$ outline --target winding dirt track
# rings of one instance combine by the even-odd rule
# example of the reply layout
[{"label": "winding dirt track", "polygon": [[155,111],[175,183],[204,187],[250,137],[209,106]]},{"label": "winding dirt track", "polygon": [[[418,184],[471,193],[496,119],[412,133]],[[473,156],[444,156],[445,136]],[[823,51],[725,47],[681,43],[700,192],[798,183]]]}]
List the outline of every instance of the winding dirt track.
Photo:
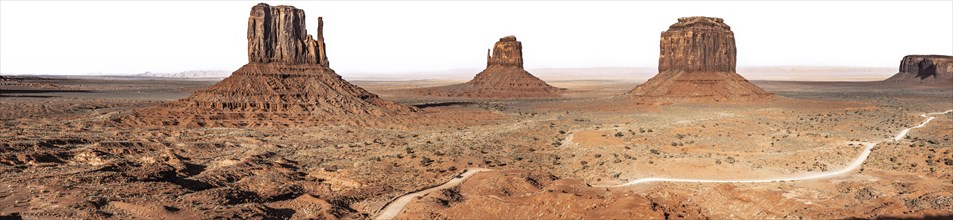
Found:
[{"label": "winding dirt track", "polygon": [[[857,169],[866,161],[873,149],[878,143],[862,142],[866,147],[859,156],[848,166],[840,169],[826,172],[812,173],[799,176],[791,177],[760,179],[724,180],[671,178],[657,177],[639,178],[622,184],[603,186],[592,186],[609,188],[614,187],[622,187],[652,182],[682,182],[705,183],[759,183],[785,181],[792,181],[818,179],[828,178],[848,173]],[[460,184],[467,179],[477,173],[486,171],[490,171],[493,169],[475,168],[470,168],[464,173],[439,186],[407,194],[400,197],[385,205],[374,219],[393,219],[414,199],[434,191],[453,187]],[[921,114],[921,116],[926,118],[923,122],[913,127],[901,130],[893,139],[884,140],[884,142],[898,141],[906,137],[910,130],[923,127],[936,118],[929,115],[939,115],[951,113],[953,110],[948,110],[943,112],[937,112]]]},{"label": "winding dirt track", "polygon": [[379,211],[375,219],[394,219],[404,208],[408,204],[414,199],[435,191],[454,187],[462,183],[462,182],[478,172],[489,171],[491,169],[479,168],[470,168],[465,172],[455,177],[442,185],[407,194],[397,198],[392,201]]},{"label": "winding dirt track", "polygon": [[[683,182],[706,183],[759,183],[785,181],[792,181],[818,179],[833,177],[851,172],[860,167],[867,159],[877,143],[860,142],[866,146],[864,150],[855,159],[851,164],[843,168],[826,172],[812,173],[791,177],[760,179],[724,180],[702,179],[694,179],[672,178],[656,177],[640,178],[621,184],[600,187],[622,187],[644,183],[653,182]],[[902,130],[892,139],[885,140],[885,142],[894,141],[898,141],[906,137],[910,130],[923,127],[936,118],[930,115],[948,114],[953,111],[952,109],[944,112],[938,112],[921,114],[921,117],[927,118],[923,122],[916,126]]]}]

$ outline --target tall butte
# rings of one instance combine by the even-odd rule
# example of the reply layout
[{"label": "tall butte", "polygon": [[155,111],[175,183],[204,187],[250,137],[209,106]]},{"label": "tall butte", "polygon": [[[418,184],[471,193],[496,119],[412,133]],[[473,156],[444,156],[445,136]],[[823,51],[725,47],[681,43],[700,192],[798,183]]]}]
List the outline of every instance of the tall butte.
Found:
[{"label": "tall butte", "polygon": [[197,92],[189,97],[161,106],[143,110],[132,115],[132,120],[123,120],[133,124],[155,124],[191,127],[218,126],[300,126],[326,124],[353,124],[358,125],[377,124],[387,117],[418,111],[414,108],[385,100],[344,80],[329,67],[323,35],[323,19],[318,17],[317,40],[306,32],[304,11],[291,6],[272,6],[262,3],[252,7],[248,23],[248,63],[233,73],[227,78],[208,88]]},{"label": "tall butte", "polygon": [[544,97],[559,97],[564,89],[551,86],[542,80],[532,75],[523,68],[522,43],[513,36],[505,36],[495,43],[492,52],[488,49],[487,54],[487,67],[471,80],[465,83],[446,86],[418,89],[414,90],[419,94],[435,96],[456,97],[499,98]]},{"label": "tall butte", "polygon": [[941,55],[907,55],[901,61],[898,73],[884,81],[889,82],[909,84],[940,85],[948,86],[953,84],[953,56]]},{"label": "tall butte", "polygon": [[659,65],[659,73],[648,81],[634,88],[628,94],[638,97],[667,100],[678,102],[740,102],[762,100],[767,99],[773,96],[736,73],[736,51],[734,35],[729,26],[725,24],[721,18],[695,16],[679,18],[677,23],[670,26],[668,30],[661,33]]}]

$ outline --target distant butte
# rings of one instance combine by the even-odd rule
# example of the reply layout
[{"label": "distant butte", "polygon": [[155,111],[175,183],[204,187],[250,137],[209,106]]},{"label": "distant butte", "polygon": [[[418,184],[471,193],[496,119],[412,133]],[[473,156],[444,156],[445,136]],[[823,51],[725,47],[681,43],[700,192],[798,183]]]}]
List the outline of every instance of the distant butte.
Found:
[{"label": "distant butte", "polygon": [[326,124],[376,124],[386,117],[415,112],[416,108],[384,100],[373,94],[344,80],[329,67],[323,35],[323,19],[318,17],[317,40],[306,32],[304,11],[291,6],[272,6],[262,3],[252,8],[248,21],[248,63],[232,73],[229,77],[206,89],[199,91],[188,97],[166,105],[143,110],[125,121],[132,124],[155,124],[171,126],[198,127],[221,126],[302,126]]},{"label": "distant butte", "polygon": [[487,67],[467,83],[428,88],[416,89],[415,92],[422,95],[448,97],[506,98],[543,97],[559,97],[564,89],[551,86],[542,80],[532,75],[523,68],[522,45],[514,36],[505,36],[495,43],[493,49],[487,51]]},{"label": "distant butte", "polygon": [[953,85],[953,56],[941,55],[907,55],[902,60],[899,68],[899,72],[893,76],[885,80],[887,82],[913,84],[940,85]]},{"label": "distant butte", "polygon": [[729,26],[720,18],[695,16],[679,18],[677,23],[670,26],[668,30],[661,33],[659,63],[657,75],[630,91],[629,95],[642,98],[664,100],[676,102],[739,102],[763,100],[773,96],[736,73],[736,51],[734,35]]}]

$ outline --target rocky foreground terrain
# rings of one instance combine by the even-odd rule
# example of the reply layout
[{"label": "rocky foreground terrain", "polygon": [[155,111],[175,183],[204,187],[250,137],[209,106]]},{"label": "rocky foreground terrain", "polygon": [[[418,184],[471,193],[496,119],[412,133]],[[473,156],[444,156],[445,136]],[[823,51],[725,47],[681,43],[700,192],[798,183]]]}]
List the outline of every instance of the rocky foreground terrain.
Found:
[{"label": "rocky foreground terrain", "polygon": [[[110,119],[173,102],[168,96],[183,98],[215,82],[175,81],[149,81],[151,88],[136,88],[144,81],[86,81],[47,79],[22,79],[3,88],[0,145],[0,215],[28,218],[371,218],[395,197],[442,183],[471,167],[496,170],[476,174],[461,185],[411,201],[397,218],[574,218],[578,217],[647,218],[847,218],[949,216],[953,194],[953,114],[938,115],[934,121],[898,142],[880,143],[859,170],[830,179],[768,183],[653,183],[614,188],[593,187],[645,177],[738,178],[782,177],[835,169],[847,164],[862,150],[857,141],[879,142],[896,135],[898,130],[921,123],[921,113],[953,109],[952,88],[866,83],[755,82],[781,98],[770,102],[725,105],[703,104],[650,105],[627,102],[628,98],[587,97],[554,99],[445,101],[423,97],[395,98],[396,102],[419,108],[419,116],[408,116],[403,124],[306,126],[207,127],[186,127],[116,124]],[[580,93],[622,94],[633,85],[604,84],[603,88]],[[399,84],[363,85],[371,91],[391,98]],[[46,84],[89,89],[51,91]]]}]

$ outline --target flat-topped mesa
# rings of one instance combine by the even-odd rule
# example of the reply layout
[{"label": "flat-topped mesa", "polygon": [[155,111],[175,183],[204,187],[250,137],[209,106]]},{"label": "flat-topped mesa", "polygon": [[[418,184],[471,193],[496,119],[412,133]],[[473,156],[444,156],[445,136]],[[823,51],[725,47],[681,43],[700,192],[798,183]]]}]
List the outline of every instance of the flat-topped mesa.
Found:
[{"label": "flat-topped mesa", "polygon": [[317,40],[307,33],[305,22],[305,12],[292,6],[281,5],[277,6],[271,6],[264,3],[260,3],[252,8],[248,22],[248,57],[249,63],[309,64],[318,64],[324,66],[329,66],[325,51],[323,35],[323,21],[321,17],[318,18]]},{"label": "flat-topped mesa", "polygon": [[715,72],[719,71],[730,72],[736,72],[736,52],[734,34],[721,18],[695,16],[679,18],[677,23],[670,26],[668,30],[661,33],[660,55],[659,62],[659,72],[671,70],[677,70],[693,72]]},{"label": "flat-topped mesa", "polygon": [[495,66],[523,68],[522,47],[521,42],[516,40],[515,36],[511,35],[499,39],[499,41],[494,44],[491,57],[490,51],[488,49],[487,62],[487,67]]},{"label": "flat-topped mesa", "polygon": [[906,55],[902,60],[899,67],[899,72],[885,81],[890,82],[897,82],[919,84],[932,84],[953,85],[953,56],[943,55]]},{"label": "flat-topped mesa", "polygon": [[703,29],[707,28],[712,29],[717,29],[730,31],[730,26],[727,25],[722,18],[711,17],[697,16],[686,17],[678,18],[678,22],[674,24],[669,26],[669,31],[676,30],[693,29]]},{"label": "flat-topped mesa", "polygon": [[720,18],[695,16],[679,18],[677,23],[670,26],[668,30],[661,33],[660,45],[659,68],[658,74],[629,92],[632,96],[656,100],[679,102],[738,102],[757,101],[770,99],[773,95],[756,86],[735,72],[736,66],[736,52],[734,35],[729,26]]}]

